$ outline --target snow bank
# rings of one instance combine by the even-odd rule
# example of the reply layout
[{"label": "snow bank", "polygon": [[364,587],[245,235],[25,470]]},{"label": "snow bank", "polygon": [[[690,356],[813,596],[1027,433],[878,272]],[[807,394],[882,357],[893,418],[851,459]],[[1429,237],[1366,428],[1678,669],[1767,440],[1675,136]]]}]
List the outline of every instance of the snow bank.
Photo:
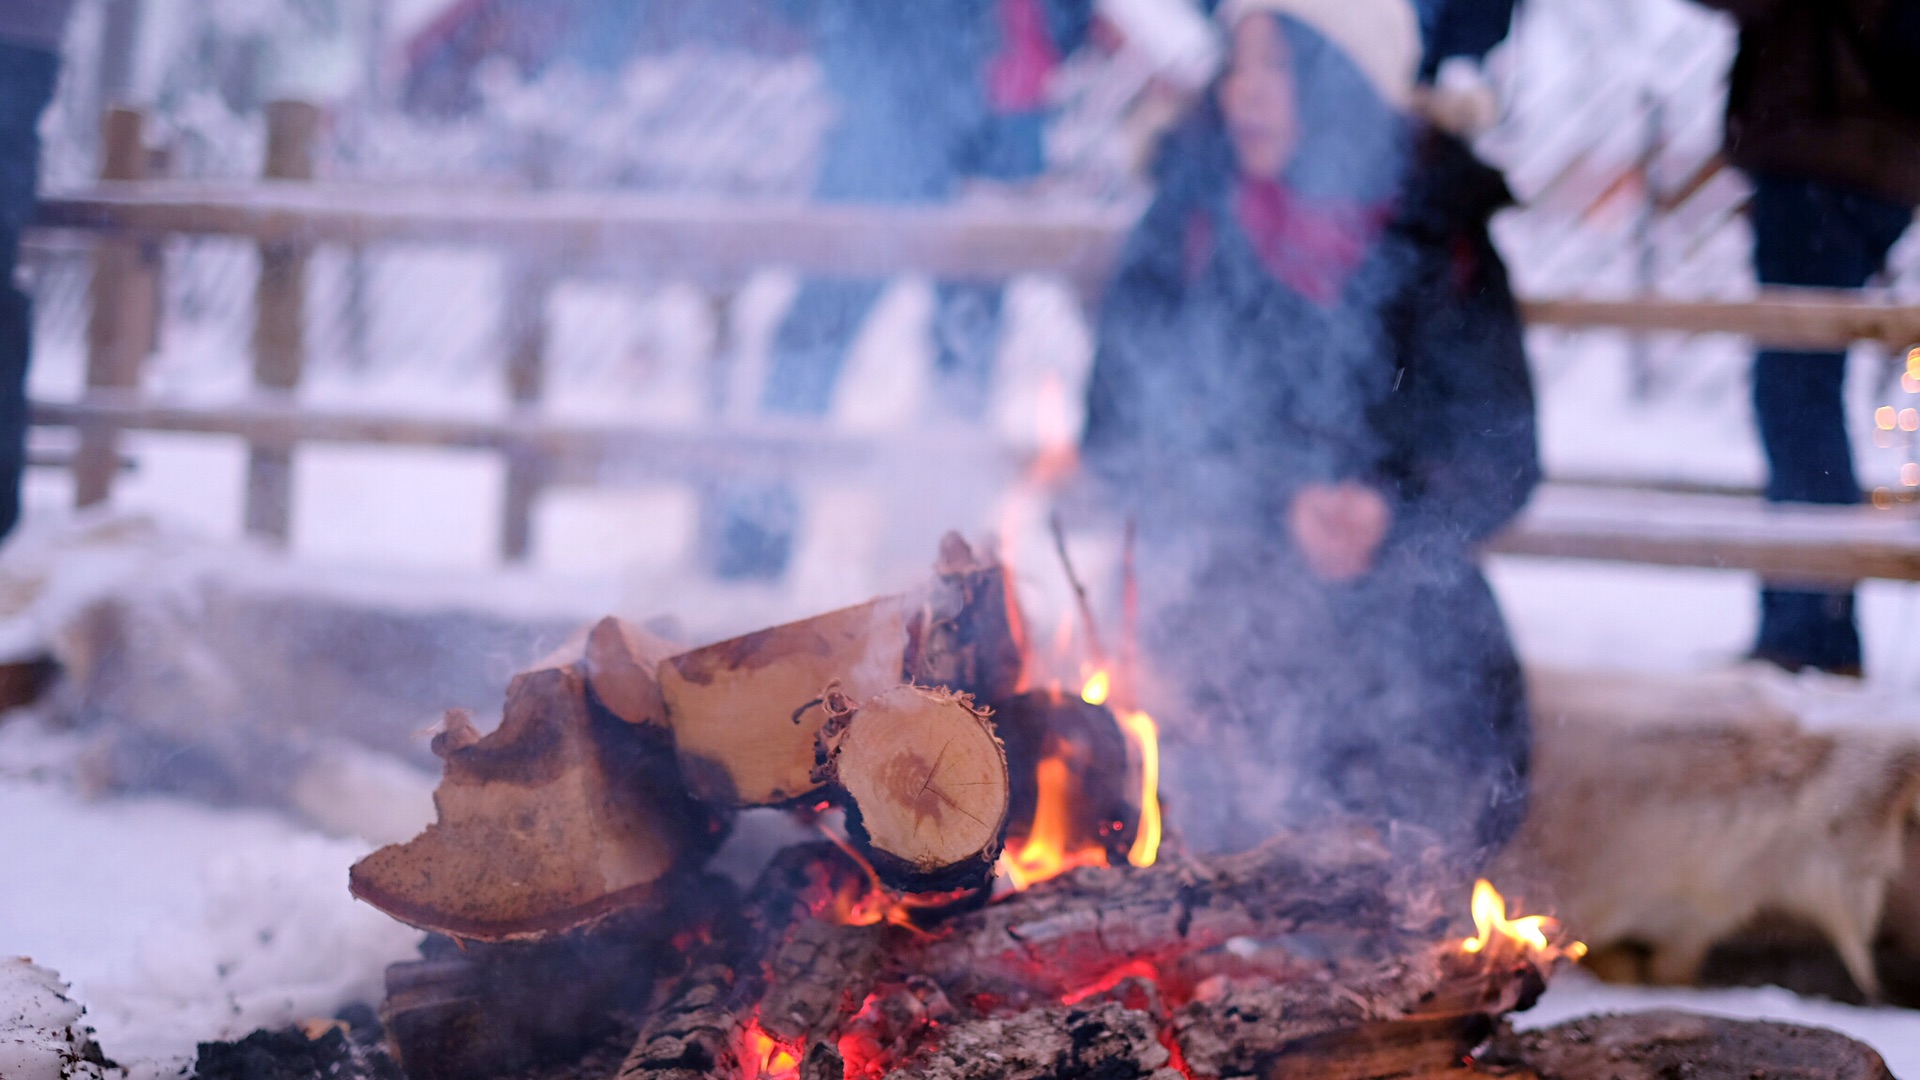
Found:
[{"label": "snow bank", "polygon": [[54,972],[36,965],[23,956],[0,961],[0,1076],[12,1080],[99,1080],[104,1074],[101,1065],[90,1059],[90,1029],[80,1025],[85,1009],[66,996],[67,987]]},{"label": "snow bank", "polygon": [[[369,845],[319,836],[268,813],[224,810],[157,798],[85,801],[56,772],[48,738],[14,719],[0,731],[0,865],[29,871],[0,874],[0,954],[26,953],[63,971],[84,1003],[108,1055],[132,1067],[134,1077],[161,1075],[191,1059],[196,1041],[237,1038],[253,1030],[331,1014],[347,1003],[381,999],[385,965],[412,956],[420,934],[349,898],[346,869]],[[20,761],[38,762],[29,772],[8,769]],[[0,1076],[16,1077],[0,1060]],[[0,982],[0,1003],[12,997]]]}]

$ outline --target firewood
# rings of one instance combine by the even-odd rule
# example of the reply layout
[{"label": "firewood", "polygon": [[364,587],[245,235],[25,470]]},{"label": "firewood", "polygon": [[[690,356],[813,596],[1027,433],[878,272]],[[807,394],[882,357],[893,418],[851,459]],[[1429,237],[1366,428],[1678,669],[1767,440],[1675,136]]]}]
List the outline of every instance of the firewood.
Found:
[{"label": "firewood", "polygon": [[1678,1076],[1707,1080],[1798,1080],[1812,1076],[1840,1080],[1893,1080],[1885,1063],[1873,1049],[1835,1031],[1776,1022],[1737,1021],[1664,1009],[1635,1014],[1589,1017],[1529,1032],[1502,1031],[1475,1061],[1482,1070],[1496,1075],[1537,1077],[1541,1080],[1575,1080],[1603,1076],[1620,1080],[1654,1080]]},{"label": "firewood", "polygon": [[976,554],[957,534],[949,533],[942,539],[934,584],[913,604],[908,626],[909,642],[905,658],[906,680],[922,685],[948,687],[987,702],[999,702],[1013,695],[1021,680],[1025,662],[1015,627],[1021,619],[1002,566]]},{"label": "firewood", "polygon": [[998,566],[977,561],[964,544],[949,538],[936,581],[927,588],[760,631],[672,656],[658,666],[659,689],[689,788],[699,799],[720,807],[776,805],[813,794],[825,780],[815,776],[815,739],[827,719],[822,694],[834,682],[853,700],[866,701],[905,683],[944,687],[990,699],[1010,692],[1020,676],[1020,661],[1003,574]]},{"label": "firewood", "polygon": [[[834,898],[865,884],[865,872],[844,852],[825,842],[788,848],[775,857],[733,916],[714,919],[706,928],[706,940],[690,953],[685,973],[664,987],[618,1075],[619,1080],[680,1080],[719,1075],[741,1075],[740,1060],[750,1025],[785,1047],[815,1047],[833,1038],[878,975],[885,945],[894,940],[897,927],[844,925],[831,918]],[[816,1071],[830,1064],[820,1052],[808,1050]]]},{"label": "firewood", "polygon": [[696,957],[689,971],[676,982],[648,1018],[633,1048],[616,1074],[619,1080],[697,1080],[703,1078],[740,1075],[737,1021],[730,1007],[736,973],[732,965],[711,949]]},{"label": "firewood", "polygon": [[353,894],[406,923],[458,937],[491,940],[538,937],[597,920],[613,912],[656,900],[657,887],[690,849],[715,839],[714,828],[681,796],[662,737],[610,719],[596,723],[588,709],[582,665],[570,664],[525,672],[510,683],[503,721],[497,731],[480,737],[463,711],[452,711],[433,748],[445,760],[445,774],[434,796],[439,820],[410,842],[380,848],[354,865],[349,880]]},{"label": "firewood", "polygon": [[906,643],[906,612],[901,597],[887,597],[854,607],[771,628],[674,656],[659,667],[660,686],[686,782],[698,799],[720,806],[772,805],[817,791],[821,782],[813,778],[816,736],[827,719],[822,691],[836,680],[858,699],[876,695],[901,683]]},{"label": "firewood", "polygon": [[1135,960],[1175,967],[1239,937],[1262,938],[1292,932],[1349,937],[1359,946],[1408,934],[1433,933],[1467,889],[1451,881],[1435,884],[1425,871],[1363,830],[1328,827],[1315,837],[1283,833],[1262,849],[1187,865],[1165,862],[1146,869],[1086,868],[1070,872],[951,923],[942,937],[920,949],[915,961],[929,975],[966,993],[987,993],[1013,1003],[1066,995]]},{"label": "firewood", "polygon": [[948,690],[899,685],[865,701],[852,702],[836,688],[827,694],[831,718],[821,736],[828,757],[819,775],[832,776],[845,795],[849,833],[868,856],[881,879],[894,887],[931,892],[986,884],[999,851],[1009,792],[1006,754],[987,717],[975,709],[970,698]]},{"label": "firewood", "polygon": [[1125,738],[1111,711],[1055,689],[1029,692],[1005,700],[994,711],[995,730],[1005,744],[1011,779],[1008,815],[1010,842],[1028,838],[1038,802],[1040,763],[1052,757],[1063,761],[1076,788],[1066,794],[1064,810],[1069,820],[1065,841],[1072,847],[1095,844],[1104,848],[1112,865],[1124,864],[1139,821],[1138,793],[1133,790]]},{"label": "firewood", "polygon": [[1460,1070],[1460,1063],[1492,1031],[1492,1021],[1483,1014],[1375,1021],[1307,1037],[1285,1044],[1272,1054],[1272,1064],[1264,1074],[1270,1080],[1373,1080],[1377,1078],[1419,1076]]},{"label": "firewood", "polygon": [[607,616],[592,627],[585,640],[584,652],[589,688],[595,700],[619,718],[631,724],[664,727],[668,720],[658,678],[659,664],[682,649],[616,616]]}]

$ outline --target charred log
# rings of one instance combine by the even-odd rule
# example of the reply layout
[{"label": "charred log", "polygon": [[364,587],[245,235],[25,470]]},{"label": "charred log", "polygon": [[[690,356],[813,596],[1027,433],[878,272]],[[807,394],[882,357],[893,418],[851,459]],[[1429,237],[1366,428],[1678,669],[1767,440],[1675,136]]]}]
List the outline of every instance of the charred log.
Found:
[{"label": "charred log", "polygon": [[1666,1010],[1645,1013],[1584,1018],[1545,1029],[1518,1033],[1504,1029],[1475,1061],[1480,1069],[1493,1075],[1537,1078],[1541,1080],[1580,1080],[1601,1075],[1618,1080],[1660,1080],[1684,1075],[1692,1080],[1800,1080],[1817,1077],[1839,1080],[1893,1080],[1885,1063],[1874,1050],[1836,1031],[1775,1022],[1746,1022]]},{"label": "charred log", "polygon": [[1063,810],[1068,814],[1066,842],[1071,849],[1094,843],[1105,849],[1110,864],[1124,864],[1138,825],[1139,810],[1129,767],[1126,741],[1111,711],[1054,689],[1020,694],[1001,702],[994,712],[995,730],[1005,745],[1011,781],[1008,811],[1008,839],[1014,843],[1029,836],[1039,801],[1043,761],[1061,761],[1070,789],[1063,794]]}]

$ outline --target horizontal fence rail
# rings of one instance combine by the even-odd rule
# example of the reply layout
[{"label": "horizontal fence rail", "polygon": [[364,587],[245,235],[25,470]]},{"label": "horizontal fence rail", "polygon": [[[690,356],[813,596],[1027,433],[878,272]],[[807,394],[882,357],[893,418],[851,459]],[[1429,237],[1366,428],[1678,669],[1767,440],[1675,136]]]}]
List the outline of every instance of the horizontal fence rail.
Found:
[{"label": "horizontal fence rail", "polygon": [[[1097,296],[1140,209],[1137,205],[1070,205],[1000,202],[934,207],[900,207],[692,198],[623,193],[448,191],[300,183],[204,184],[170,181],[109,181],[84,192],[55,194],[41,201],[36,226],[153,238],[173,235],[226,236],[279,245],[443,243],[506,249],[525,259],[564,265],[570,274],[670,272],[678,278],[735,281],[766,266],[858,277],[917,273],[945,279],[1003,280],[1026,272],[1059,276],[1087,297]],[[1774,287],[1743,301],[1539,298],[1522,301],[1522,313],[1531,325],[1745,336],[1772,348],[1824,349],[1869,340],[1900,347],[1920,342],[1920,306],[1853,291]]]},{"label": "horizontal fence rail", "polygon": [[[39,206],[35,227],[95,234],[87,388],[78,400],[33,403],[34,424],[77,429],[76,498],[84,504],[106,499],[119,468],[118,433],[129,429],[241,436],[251,446],[246,516],[249,532],[285,541],[292,448],[307,441],[477,448],[499,452],[508,464],[500,549],[509,561],[528,555],[531,506],[546,485],[864,469],[878,451],[871,442],[781,428],[676,430],[560,421],[542,416],[546,290],[563,277],[602,275],[695,282],[714,290],[717,354],[731,347],[726,298],[753,272],[767,267],[868,278],[917,273],[950,280],[1002,281],[1032,273],[1065,280],[1086,305],[1096,301],[1140,206],[981,201],[938,207],[887,207],[576,192],[448,191],[309,182],[312,116],[297,105],[269,110],[269,165],[261,182],[213,184],[140,178],[140,115],[116,109],[105,118],[102,180],[88,190],[49,194]],[[495,418],[437,418],[300,405],[305,258],[317,245],[468,244],[505,252],[517,287],[509,291],[507,386],[512,410]],[[1781,577],[1830,581],[1876,576],[1920,581],[1920,523],[1904,511],[1780,509],[1749,499],[1638,493],[1637,500],[1551,488],[1492,548],[1506,553],[1744,569]],[[164,238],[182,235],[236,237],[259,245],[264,270],[256,295],[254,396],[218,406],[171,404],[141,393],[141,364],[157,336],[156,289]],[[1902,349],[1920,340],[1920,306],[1858,293],[1768,288],[1747,301],[1530,299],[1521,308],[1530,325],[1746,336],[1774,348],[1829,349],[1867,340]]]}]

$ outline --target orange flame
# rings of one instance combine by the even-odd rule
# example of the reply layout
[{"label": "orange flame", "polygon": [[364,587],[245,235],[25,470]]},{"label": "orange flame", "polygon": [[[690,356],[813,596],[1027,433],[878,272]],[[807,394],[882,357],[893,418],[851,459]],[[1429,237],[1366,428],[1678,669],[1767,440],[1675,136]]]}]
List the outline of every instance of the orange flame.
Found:
[{"label": "orange flame", "polygon": [[1159,764],[1157,726],[1151,716],[1143,711],[1133,710],[1123,714],[1117,719],[1138,755],[1141,771],[1140,815],[1135,837],[1127,856],[1129,864],[1136,867],[1148,867],[1155,863],[1162,836],[1162,817],[1158,800]]},{"label": "orange flame", "polygon": [[[1128,863],[1136,867],[1148,867],[1155,862],[1162,835],[1161,811],[1158,801],[1159,765],[1157,725],[1149,714],[1139,710],[1129,710],[1118,714],[1116,718],[1140,767],[1141,792],[1138,802],[1140,815],[1134,841],[1128,853]],[[1102,667],[1087,680],[1082,691],[1082,699],[1092,705],[1104,705],[1111,694],[1112,683],[1108,671]]]},{"label": "orange flame", "polygon": [[1097,844],[1084,844],[1068,850],[1074,782],[1067,762],[1054,755],[1041,760],[1036,769],[1038,792],[1033,819],[1027,836],[1016,850],[1010,848],[1002,853],[997,869],[1017,891],[1081,866],[1106,866],[1106,851]]},{"label": "orange flame", "polygon": [[801,1061],[800,1051],[771,1037],[756,1019],[749,1022],[745,1032],[741,1059],[743,1080],[797,1080]]},{"label": "orange flame", "polygon": [[1557,921],[1543,914],[1509,919],[1505,899],[1486,879],[1479,879],[1474,888],[1470,909],[1478,934],[1463,941],[1460,949],[1467,954],[1479,954],[1503,940],[1519,948],[1524,955],[1549,960],[1565,955],[1577,960],[1585,955],[1586,947],[1577,940],[1560,949],[1550,939],[1560,928]]},{"label": "orange flame", "polygon": [[866,858],[839,832],[823,823],[816,823],[816,827],[860,868],[863,878],[842,881],[824,902],[813,903],[813,913],[844,926],[868,926],[883,922],[904,928],[923,937],[927,933],[914,922],[913,913],[919,909],[937,907],[952,903],[963,897],[969,890],[919,894],[903,894],[887,888]]}]

